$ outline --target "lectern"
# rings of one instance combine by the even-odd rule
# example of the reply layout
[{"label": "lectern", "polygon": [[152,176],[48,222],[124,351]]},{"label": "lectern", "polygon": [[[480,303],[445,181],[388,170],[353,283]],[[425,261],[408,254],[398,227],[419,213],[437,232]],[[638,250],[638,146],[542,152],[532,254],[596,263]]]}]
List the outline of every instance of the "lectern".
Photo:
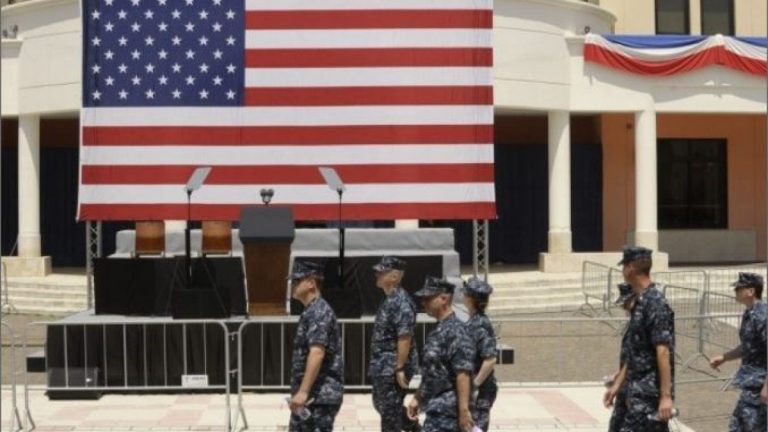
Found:
[{"label": "lectern", "polygon": [[293,212],[290,207],[268,206],[245,207],[241,210],[239,235],[243,246],[248,294],[248,312],[252,315],[286,315],[286,292],[291,246],[295,236]]}]

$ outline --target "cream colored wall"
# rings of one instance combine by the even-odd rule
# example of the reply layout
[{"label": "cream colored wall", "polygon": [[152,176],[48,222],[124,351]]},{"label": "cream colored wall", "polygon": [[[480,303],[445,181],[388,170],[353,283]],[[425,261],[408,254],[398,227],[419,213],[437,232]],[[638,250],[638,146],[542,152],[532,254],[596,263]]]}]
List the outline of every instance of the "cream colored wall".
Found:
[{"label": "cream colored wall", "polygon": [[654,19],[654,0],[600,0],[600,7],[601,7],[613,13],[617,17],[617,21],[615,25],[614,32],[618,34],[655,34]]},{"label": "cream colored wall", "polygon": [[[655,0],[600,0],[600,6],[613,13],[618,18],[615,27],[615,34],[655,34]],[[765,37],[768,32],[768,8],[766,0],[734,0],[735,32],[737,36],[752,36]],[[691,34],[701,34],[701,0],[689,0],[690,9],[689,13]]]},{"label": "cream colored wall", "polygon": [[[16,61],[17,69],[17,92],[3,93],[3,98],[16,98],[17,114],[34,113],[39,114],[69,112],[76,112],[80,106],[81,80],[80,74],[81,56],[81,25],[78,0],[35,0],[3,7],[0,22],[4,28],[17,24],[19,31],[17,39],[20,43]],[[13,103],[3,101],[4,108],[13,106]]]},{"label": "cream colored wall", "polygon": [[587,3],[562,0],[495,0],[494,8],[494,102],[497,107],[512,110],[536,110],[569,109],[570,52],[564,36],[582,34],[586,26],[596,33],[608,32],[615,18],[603,9]]},{"label": "cream colored wall", "polygon": [[21,46],[21,41],[15,40],[7,40],[3,39],[0,43],[0,109],[0,114],[4,117],[18,115],[18,99],[17,95],[18,89],[18,57]]},{"label": "cream colored wall", "polygon": [[766,37],[768,34],[768,2],[765,0],[735,0],[735,15],[736,35],[741,36],[749,36]]}]

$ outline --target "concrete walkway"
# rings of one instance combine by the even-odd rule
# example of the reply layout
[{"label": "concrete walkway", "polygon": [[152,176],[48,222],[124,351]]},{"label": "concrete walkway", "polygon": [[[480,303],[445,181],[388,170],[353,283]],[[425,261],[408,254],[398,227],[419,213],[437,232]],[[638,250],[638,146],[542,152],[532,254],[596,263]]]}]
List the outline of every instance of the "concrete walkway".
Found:
[{"label": "concrete walkway", "polygon": [[[41,389],[30,391],[30,408],[38,431],[176,431],[194,431],[225,430],[225,396],[216,394],[194,395],[106,395],[97,401],[49,401]],[[603,389],[599,387],[576,387],[548,388],[520,387],[500,389],[491,417],[491,431],[527,432],[557,431],[606,432],[610,413],[600,405]],[[289,412],[282,394],[245,394],[243,403],[251,431],[286,431]],[[373,410],[370,394],[347,394],[336,420],[336,431],[379,431],[379,415]],[[5,387],[2,393],[2,430],[9,430],[11,391]],[[692,431],[678,423],[673,430]],[[236,412],[236,397],[232,397],[232,413]],[[23,395],[19,393],[19,403],[23,402]],[[23,405],[18,408],[23,414]]]}]

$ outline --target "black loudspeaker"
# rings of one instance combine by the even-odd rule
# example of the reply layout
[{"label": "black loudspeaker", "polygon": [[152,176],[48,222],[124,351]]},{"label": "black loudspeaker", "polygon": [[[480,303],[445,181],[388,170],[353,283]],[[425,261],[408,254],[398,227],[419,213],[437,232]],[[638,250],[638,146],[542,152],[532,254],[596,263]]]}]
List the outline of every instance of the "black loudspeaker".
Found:
[{"label": "black loudspeaker", "polygon": [[505,345],[497,345],[497,359],[496,363],[499,364],[509,365],[514,364],[514,349]]},{"label": "black loudspeaker", "polygon": [[174,289],[171,311],[173,319],[204,319],[227,318],[231,315],[223,305],[222,300],[215,288],[194,288],[190,289]]}]

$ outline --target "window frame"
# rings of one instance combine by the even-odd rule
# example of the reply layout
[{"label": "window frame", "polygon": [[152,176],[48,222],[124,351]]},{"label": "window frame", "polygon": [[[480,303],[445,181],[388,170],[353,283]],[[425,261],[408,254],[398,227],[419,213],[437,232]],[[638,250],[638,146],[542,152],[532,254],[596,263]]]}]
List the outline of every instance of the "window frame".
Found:
[{"label": "window frame", "polygon": [[[735,0],[727,0],[729,4],[729,21],[730,33],[719,33],[725,36],[731,36],[735,35]],[[700,0],[700,27],[702,36],[703,35],[711,36],[715,34],[709,34],[704,32],[704,15],[703,0]],[[657,2],[660,0],[656,0]]]},{"label": "window frame", "polygon": [[[671,146],[673,142],[678,141],[686,142],[688,155],[685,160],[687,165],[686,172],[686,194],[685,198],[686,214],[686,226],[670,226],[663,217],[661,199],[662,191],[660,158],[657,156],[657,223],[659,230],[727,230],[729,226],[729,201],[728,154],[728,139],[724,137],[666,137],[657,139],[657,155],[662,152],[662,147]],[[690,158],[691,148],[698,141],[708,141],[717,143],[719,157],[715,161],[718,165],[723,177],[719,179],[722,193],[718,200],[718,204],[722,211],[721,223],[707,226],[696,226],[691,224],[692,199],[690,190],[692,181],[691,172],[691,165],[695,162],[701,162],[706,160]]]},{"label": "window frame", "polygon": [[663,33],[659,32],[659,4],[666,0],[654,0],[654,29],[656,35],[691,35],[691,21],[690,0],[681,0],[685,2],[683,9],[685,18],[684,19],[684,31],[681,33],[671,33],[665,32]]}]

